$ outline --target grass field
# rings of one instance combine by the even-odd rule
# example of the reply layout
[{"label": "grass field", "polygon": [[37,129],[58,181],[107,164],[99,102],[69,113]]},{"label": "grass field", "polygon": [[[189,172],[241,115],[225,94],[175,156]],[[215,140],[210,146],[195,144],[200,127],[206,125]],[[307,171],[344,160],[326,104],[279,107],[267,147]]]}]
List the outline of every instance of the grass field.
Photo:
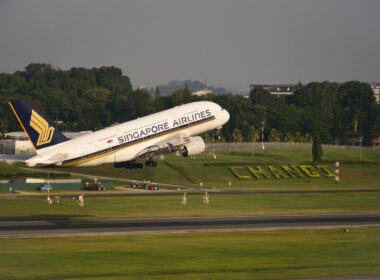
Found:
[{"label": "grass field", "polygon": [[146,167],[132,170],[122,169],[116,169],[111,165],[82,168],[65,168],[60,170],[94,175],[127,178],[139,180],[149,180],[159,182],[197,186],[202,182],[205,187],[228,188],[231,181],[233,189],[296,189],[315,188],[319,189],[330,188],[380,188],[380,151],[374,151],[366,150],[361,152],[357,150],[324,150],[324,157],[325,163],[333,173],[334,169],[334,162],[337,158],[341,162],[340,173],[341,184],[335,185],[332,177],[310,178],[304,176],[300,178],[276,179],[262,179],[238,180],[229,169],[230,166],[239,166],[243,167],[248,165],[254,167],[258,165],[264,167],[269,164],[275,166],[280,169],[279,165],[304,164],[311,164],[311,151],[298,149],[283,149],[279,150],[255,151],[253,158],[251,151],[222,151],[216,152],[216,160],[208,153],[204,153],[194,159],[185,158],[181,156],[167,155],[164,160],[159,160],[159,166],[155,168]]},{"label": "grass field", "polygon": [[61,204],[54,203],[48,206],[45,197],[41,198],[0,199],[0,221],[25,220],[92,219],[127,218],[187,216],[226,216],[249,215],[269,215],[331,213],[359,213],[380,212],[380,193],[346,193],[274,194],[210,195],[210,204],[203,204],[202,195],[189,195],[187,205],[181,205],[182,192],[175,196],[163,196],[111,197],[89,197],[85,199],[85,207],[81,208],[70,198],[65,198]]},{"label": "grass field", "polygon": [[[0,204],[0,220],[24,219],[28,220],[43,219],[115,218],[187,216],[248,215],[322,213],[380,212],[380,193],[352,193],[266,194],[222,195],[211,194],[211,201],[210,205],[203,205],[201,195],[189,196],[188,205],[184,206],[180,204],[182,192],[175,196],[133,197],[86,197],[86,206],[80,209],[71,198],[65,198],[61,204],[47,205],[45,197],[30,199],[25,198],[11,199],[3,199]],[[90,174],[141,179],[149,179],[162,182],[199,186],[198,180],[204,182],[204,187],[216,187],[229,189],[272,190],[298,190],[361,189],[380,189],[380,155],[378,151],[362,151],[362,159],[366,163],[354,162],[360,158],[360,151],[340,150],[325,150],[325,160],[329,162],[336,158],[341,158],[341,184],[335,184],[332,178],[325,177],[314,179],[304,177],[295,179],[265,179],[239,180],[227,169],[230,164],[237,166],[270,164],[272,165],[309,163],[310,151],[306,150],[270,150],[265,154],[261,151],[255,153],[253,159],[250,151],[225,151],[217,153],[217,159],[213,159],[208,153],[198,156],[197,160],[174,156],[167,156],[165,161],[161,161],[158,168],[145,168],[132,170],[116,169],[109,165],[87,168],[65,168],[56,170],[73,171]],[[12,167],[7,166],[4,170],[9,173],[24,171],[16,166]],[[228,186],[227,181],[232,181],[232,187]],[[62,193],[52,192],[53,197]],[[1,194],[8,194],[5,190]]]},{"label": "grass field", "polygon": [[[311,164],[311,151],[302,149],[277,149],[279,150],[255,151],[253,158],[251,151],[217,151],[215,159],[207,152],[193,159],[172,155],[166,155],[164,160],[158,159],[159,164],[157,168],[145,167],[141,169],[130,170],[122,168],[118,169],[109,164],[93,167],[50,168],[44,170],[53,171],[70,172],[101,176],[142,180],[149,180],[158,182],[182,185],[197,186],[202,182],[204,187],[213,188],[229,188],[229,181],[232,189],[280,190],[285,189],[315,189],[338,188],[347,189],[380,188],[380,151],[364,150],[324,150],[324,165],[328,165],[329,171],[334,172],[334,161],[338,159],[341,163],[340,168],[340,184],[334,184],[334,178],[326,177],[320,169],[321,178],[309,178],[304,174],[299,178],[275,179],[266,167],[270,164],[285,174],[281,169],[281,165]],[[5,174],[15,175],[24,173],[28,176],[28,171],[14,166],[9,166],[2,164],[0,168],[0,174]],[[256,167],[261,166],[271,179],[255,179],[246,168],[246,166]],[[229,168],[230,166],[238,167],[241,174],[251,176],[250,180],[242,180],[235,177]],[[128,185],[125,183],[115,181],[119,185]]]},{"label": "grass field", "polygon": [[341,229],[317,230],[295,230],[252,232],[179,234],[120,236],[80,237],[68,238],[0,239],[0,271],[1,279],[17,280],[32,279],[110,279],[114,280],[123,279],[282,279],[319,277],[380,275],[380,228],[357,228],[345,233]]},{"label": "grass field", "polygon": [[[0,279],[22,280],[31,279],[174,279],[282,279],[324,277],[380,275],[380,228],[351,228],[347,234],[341,229],[311,230],[292,230],[249,232],[109,236],[62,238],[42,238],[0,239]],[[204,205],[200,194],[189,194],[187,206],[181,205],[182,191],[173,196],[161,196],[87,197],[83,209],[70,197],[64,197],[62,203],[47,205],[45,197],[28,198],[19,195],[11,196],[2,190],[0,204],[0,221],[31,220],[60,220],[191,216],[308,214],[317,213],[347,213],[380,212],[380,192],[318,193],[291,193],[210,195],[210,204]],[[109,165],[89,168],[66,168],[57,170],[104,176],[127,178],[196,186],[202,181],[205,187],[251,190],[318,190],[341,189],[380,189],[380,151],[362,151],[360,162],[360,151],[326,150],[324,154],[325,163],[333,171],[333,161],[338,158],[341,162],[341,184],[334,184],[332,177],[284,179],[239,180],[229,171],[228,166],[240,166],[310,164],[311,155],[309,150],[270,150],[265,153],[256,150],[253,158],[250,151],[232,151],[218,152],[216,160],[206,153],[194,159],[171,156],[159,161],[159,167],[139,170],[116,169]],[[3,168],[0,164],[0,172],[18,174],[27,172],[15,166]],[[58,194],[53,191],[52,198]],[[230,180],[233,186],[228,186]]]}]

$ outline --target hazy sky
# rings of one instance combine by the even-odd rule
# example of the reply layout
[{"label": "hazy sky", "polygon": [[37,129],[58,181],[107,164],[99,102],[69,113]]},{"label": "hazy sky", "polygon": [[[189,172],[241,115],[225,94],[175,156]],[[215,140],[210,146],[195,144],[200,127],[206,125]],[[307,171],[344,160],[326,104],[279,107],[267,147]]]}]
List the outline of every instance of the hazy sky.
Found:
[{"label": "hazy sky", "polygon": [[380,81],[380,1],[356,0],[264,0],[260,1],[246,0],[150,0],[123,1],[67,0],[63,1],[45,0],[0,0],[0,72],[12,73],[33,62],[44,62],[66,70],[72,67],[96,67],[113,65],[121,68],[130,78],[134,87],[142,84],[151,86],[174,79],[194,79],[203,81],[206,77],[209,84],[239,89],[248,87],[249,83],[303,82],[328,80],[335,81],[345,81],[355,79],[363,81]]}]

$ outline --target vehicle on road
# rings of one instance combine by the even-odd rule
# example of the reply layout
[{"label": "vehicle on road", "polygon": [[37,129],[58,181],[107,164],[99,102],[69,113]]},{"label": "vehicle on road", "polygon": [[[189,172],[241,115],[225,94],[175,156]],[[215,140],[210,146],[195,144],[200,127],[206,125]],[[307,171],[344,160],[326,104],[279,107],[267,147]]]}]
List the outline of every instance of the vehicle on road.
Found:
[{"label": "vehicle on road", "polygon": [[153,184],[147,184],[145,185],[145,189],[150,190],[158,190],[160,189],[158,184],[151,183]]},{"label": "vehicle on road", "polygon": [[88,190],[105,191],[106,189],[102,184],[98,183],[85,182],[84,185],[84,189],[87,190]]},{"label": "vehicle on road", "polygon": [[132,182],[130,186],[131,188],[138,189],[140,188],[139,184],[136,182]]},{"label": "vehicle on road", "polygon": [[43,184],[39,186],[35,189],[37,190],[42,191],[50,191],[52,190],[52,186],[49,184]]}]

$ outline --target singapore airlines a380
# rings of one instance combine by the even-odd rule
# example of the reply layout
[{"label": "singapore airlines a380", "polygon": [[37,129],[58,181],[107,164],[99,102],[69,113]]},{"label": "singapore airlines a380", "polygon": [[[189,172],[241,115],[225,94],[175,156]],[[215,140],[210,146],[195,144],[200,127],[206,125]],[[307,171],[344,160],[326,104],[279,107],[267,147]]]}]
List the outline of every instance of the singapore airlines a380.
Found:
[{"label": "singapore airlines a380", "polygon": [[26,165],[30,167],[59,166],[94,166],[112,162],[116,167],[135,168],[141,168],[143,163],[136,163],[137,159],[146,158],[145,166],[157,166],[157,162],[153,160],[154,156],[161,153],[176,152],[186,157],[196,155],[205,151],[205,144],[202,138],[198,135],[214,129],[219,130],[229,119],[229,113],[216,103],[205,101],[194,102],[179,106],[107,128],[72,139],[68,139],[25,100],[20,99],[8,102],[36,151],[36,155],[25,160]]}]

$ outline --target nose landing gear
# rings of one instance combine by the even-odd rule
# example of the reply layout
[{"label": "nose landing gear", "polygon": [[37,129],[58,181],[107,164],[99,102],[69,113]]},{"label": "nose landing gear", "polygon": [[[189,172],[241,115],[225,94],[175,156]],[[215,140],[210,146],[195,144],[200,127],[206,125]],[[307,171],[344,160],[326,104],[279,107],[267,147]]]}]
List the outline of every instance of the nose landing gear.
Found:
[{"label": "nose landing gear", "polygon": [[214,136],[214,140],[218,141],[221,140],[221,129],[219,128],[218,130],[218,128],[215,130],[216,132]]}]

